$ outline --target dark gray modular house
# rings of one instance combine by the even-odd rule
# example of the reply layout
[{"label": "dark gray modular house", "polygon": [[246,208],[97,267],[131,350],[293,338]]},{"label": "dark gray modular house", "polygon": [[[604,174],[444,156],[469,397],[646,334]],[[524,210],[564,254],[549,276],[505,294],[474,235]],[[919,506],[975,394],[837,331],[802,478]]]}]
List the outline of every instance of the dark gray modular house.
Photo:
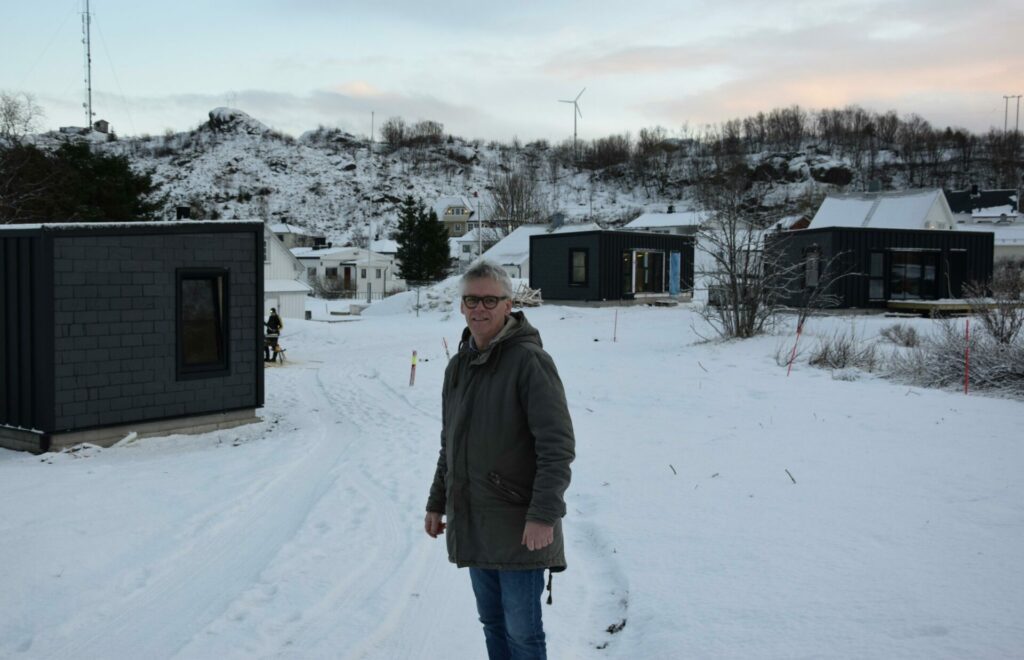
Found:
[{"label": "dark gray modular house", "polygon": [[646,296],[662,296],[674,293],[692,291],[694,278],[694,238],[690,236],[636,232],[601,230],[532,235],[530,238],[530,287],[541,290],[544,300],[568,300],[589,301],[628,300]]},{"label": "dark gray modular house", "polygon": [[[780,266],[800,266],[803,277],[798,286],[816,286],[838,273],[850,273],[834,283],[832,291],[840,298],[839,307],[850,308],[885,307],[890,301],[927,300],[961,298],[964,284],[990,280],[993,270],[993,233],[938,230],[894,229],[862,227],[826,227],[819,229],[807,229],[769,234],[765,239],[765,253],[781,251]],[[786,304],[798,305],[802,294],[795,290]],[[823,272],[836,254],[831,273]]]},{"label": "dark gray modular house", "polygon": [[264,401],[262,352],[263,222],[182,222],[12,225],[0,225],[0,446],[37,452],[53,450],[83,442],[108,445],[133,432],[144,435],[205,431],[258,420],[254,412]]}]

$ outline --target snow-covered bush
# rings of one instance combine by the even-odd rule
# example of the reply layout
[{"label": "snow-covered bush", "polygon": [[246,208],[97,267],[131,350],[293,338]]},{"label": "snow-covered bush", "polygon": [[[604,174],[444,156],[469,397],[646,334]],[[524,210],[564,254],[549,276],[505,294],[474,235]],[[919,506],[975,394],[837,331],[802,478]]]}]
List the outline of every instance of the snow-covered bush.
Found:
[{"label": "snow-covered bush", "polygon": [[966,296],[974,314],[979,318],[988,334],[999,343],[1011,345],[1024,326],[1024,260],[1004,260],[997,264],[991,280],[985,285],[974,284],[965,287]]},{"label": "snow-covered bush", "polygon": [[827,369],[840,370],[854,368],[866,371],[874,371],[880,366],[880,360],[877,344],[865,340],[859,336],[855,328],[850,327],[844,330],[837,330],[830,335],[819,338],[817,343],[810,353],[808,363],[813,366]]},{"label": "snow-covered bush", "polygon": [[888,365],[888,372],[891,377],[918,386],[944,388],[961,388],[969,365],[969,388],[1024,398],[1024,338],[1019,336],[1011,343],[1001,343],[988,333],[972,331],[969,342],[969,357],[967,352],[968,344],[964,323],[960,321],[945,320],[937,322],[935,332],[924,337],[918,346],[906,351],[894,353]]},{"label": "snow-covered bush", "polygon": [[920,342],[920,338],[916,329],[908,324],[898,323],[885,328],[880,331],[880,336],[886,340],[898,346],[905,347],[916,347]]}]

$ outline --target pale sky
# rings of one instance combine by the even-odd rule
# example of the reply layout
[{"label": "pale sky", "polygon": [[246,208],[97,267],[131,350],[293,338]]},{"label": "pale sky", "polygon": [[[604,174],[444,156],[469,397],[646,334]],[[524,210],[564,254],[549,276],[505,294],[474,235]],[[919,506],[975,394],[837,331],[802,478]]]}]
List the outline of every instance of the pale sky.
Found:
[{"label": "pale sky", "polygon": [[[1024,3],[1020,0],[725,0],[541,2],[473,2],[272,0],[178,0],[171,2],[93,0],[93,103],[97,118],[107,119],[121,135],[187,130],[206,120],[208,110],[223,105],[239,108],[271,127],[296,136],[321,124],[368,136],[373,111],[377,128],[389,116],[440,121],[449,133],[471,138],[561,141],[572,136],[572,107],[557,100],[574,98],[581,88],[579,134],[584,140],[661,124],[672,134],[794,103],[809,109],[857,104],[872,110],[919,114],[938,126],[961,126],[977,131],[1004,126],[1004,95],[1024,94]],[[84,124],[83,0],[0,0],[0,90],[32,93],[47,114],[42,128]],[[1010,99],[1009,124],[1015,121],[1017,99]]]}]

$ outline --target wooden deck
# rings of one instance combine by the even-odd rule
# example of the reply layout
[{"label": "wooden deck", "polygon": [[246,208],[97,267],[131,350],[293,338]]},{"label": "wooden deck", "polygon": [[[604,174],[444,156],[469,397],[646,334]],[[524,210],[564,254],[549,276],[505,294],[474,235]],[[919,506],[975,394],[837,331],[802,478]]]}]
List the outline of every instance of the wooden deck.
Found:
[{"label": "wooden deck", "polygon": [[887,308],[894,311],[917,314],[927,317],[964,316],[971,314],[971,307],[965,300],[907,300],[901,301],[889,300],[887,304]]}]

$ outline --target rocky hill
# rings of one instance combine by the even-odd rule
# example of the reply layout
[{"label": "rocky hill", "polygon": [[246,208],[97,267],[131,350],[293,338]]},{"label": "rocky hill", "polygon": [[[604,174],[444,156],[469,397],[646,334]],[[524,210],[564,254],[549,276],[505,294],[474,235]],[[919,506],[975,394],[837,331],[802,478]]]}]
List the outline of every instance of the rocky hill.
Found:
[{"label": "rocky hill", "polygon": [[[789,145],[740,144],[723,133],[689,140],[642,134],[634,146],[626,135],[591,142],[584,157],[573,153],[571,144],[551,145],[545,142],[498,144],[445,136],[429,141],[398,144],[374,143],[336,129],[319,128],[296,138],[276,132],[240,110],[216,107],[196,129],[182,133],[107,140],[95,148],[127,156],[135,169],[151,172],[164,198],[164,216],[173,219],[176,206],[190,206],[193,218],[260,219],[270,222],[285,221],[319,231],[337,243],[361,238],[369,225],[376,236],[386,236],[397,223],[397,203],[408,194],[430,203],[440,195],[464,194],[488,219],[493,212],[493,193],[503,175],[523,171],[536,187],[535,202],[541,219],[556,211],[565,214],[568,222],[588,220],[617,225],[645,211],[693,206],[693,187],[728,164],[743,168],[751,181],[760,181],[763,192],[756,201],[775,217],[810,212],[830,190],[864,190],[871,179],[890,189],[923,185],[963,185],[983,177],[970,169],[946,167],[930,183],[920,171],[927,163],[907,157],[908,149],[875,142],[870,149],[852,148],[808,134]],[[957,162],[958,154],[943,152],[936,157],[945,165]],[[50,134],[37,138],[43,144],[65,138]]]}]

